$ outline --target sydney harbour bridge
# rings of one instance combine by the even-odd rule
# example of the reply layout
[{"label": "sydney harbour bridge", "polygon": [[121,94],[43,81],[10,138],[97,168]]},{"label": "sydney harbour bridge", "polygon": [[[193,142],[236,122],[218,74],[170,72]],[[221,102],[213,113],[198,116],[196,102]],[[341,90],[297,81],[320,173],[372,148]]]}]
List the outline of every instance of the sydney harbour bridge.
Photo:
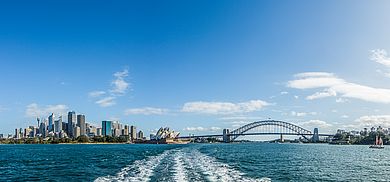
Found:
[{"label": "sydney harbour bridge", "polygon": [[203,138],[218,137],[222,137],[223,141],[226,143],[234,142],[237,138],[241,136],[260,135],[280,135],[280,140],[283,141],[283,135],[294,135],[303,137],[307,140],[318,141],[320,136],[331,137],[335,135],[329,134],[323,134],[319,133],[317,128],[314,128],[313,132],[310,131],[294,124],[282,121],[270,120],[265,120],[263,121],[258,121],[247,124],[236,129],[231,131],[228,129],[224,129],[222,134],[199,135],[185,136],[179,138]]}]

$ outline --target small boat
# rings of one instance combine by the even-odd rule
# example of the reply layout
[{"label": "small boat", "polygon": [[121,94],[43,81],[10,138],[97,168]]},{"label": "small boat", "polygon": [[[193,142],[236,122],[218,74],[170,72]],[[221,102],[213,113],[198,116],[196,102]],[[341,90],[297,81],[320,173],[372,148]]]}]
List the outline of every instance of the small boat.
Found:
[{"label": "small boat", "polygon": [[383,142],[383,141],[380,136],[376,136],[376,139],[375,144],[370,146],[369,148],[378,149],[384,149]]}]

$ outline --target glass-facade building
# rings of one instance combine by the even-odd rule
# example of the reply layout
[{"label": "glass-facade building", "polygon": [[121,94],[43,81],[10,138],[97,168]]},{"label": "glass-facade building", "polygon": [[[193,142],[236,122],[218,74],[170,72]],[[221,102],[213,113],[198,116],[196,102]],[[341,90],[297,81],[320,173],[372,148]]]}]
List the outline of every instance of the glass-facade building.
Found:
[{"label": "glass-facade building", "polygon": [[105,136],[112,136],[112,121],[102,121],[102,135]]}]

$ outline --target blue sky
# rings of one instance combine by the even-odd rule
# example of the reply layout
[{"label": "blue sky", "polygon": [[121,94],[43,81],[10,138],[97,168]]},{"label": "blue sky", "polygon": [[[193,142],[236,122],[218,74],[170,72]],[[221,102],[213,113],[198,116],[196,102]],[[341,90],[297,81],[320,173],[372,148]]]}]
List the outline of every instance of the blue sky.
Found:
[{"label": "blue sky", "polygon": [[102,120],[115,119],[127,124],[134,124],[147,133],[162,126],[169,126],[185,134],[221,132],[223,128],[235,128],[249,122],[269,118],[288,121],[310,129],[316,126],[322,131],[331,132],[338,128],[351,129],[380,125],[390,128],[390,57],[386,51],[390,51],[390,18],[388,1],[229,1],[111,1],[10,1],[0,3],[0,84],[0,133],[12,133],[14,129],[35,124],[35,116],[47,117],[49,112],[64,113],[70,110],[85,114],[88,121],[99,126]]}]

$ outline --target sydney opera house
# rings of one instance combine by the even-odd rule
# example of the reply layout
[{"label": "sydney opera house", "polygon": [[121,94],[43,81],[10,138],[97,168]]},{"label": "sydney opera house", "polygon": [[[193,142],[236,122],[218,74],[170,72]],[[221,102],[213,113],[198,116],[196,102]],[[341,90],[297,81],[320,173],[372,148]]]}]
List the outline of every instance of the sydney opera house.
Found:
[{"label": "sydney opera house", "polygon": [[165,144],[184,144],[189,142],[189,140],[183,140],[178,138],[180,134],[181,133],[171,130],[167,127],[163,128],[162,126],[157,132],[156,134],[151,134],[150,137],[150,143]]}]

